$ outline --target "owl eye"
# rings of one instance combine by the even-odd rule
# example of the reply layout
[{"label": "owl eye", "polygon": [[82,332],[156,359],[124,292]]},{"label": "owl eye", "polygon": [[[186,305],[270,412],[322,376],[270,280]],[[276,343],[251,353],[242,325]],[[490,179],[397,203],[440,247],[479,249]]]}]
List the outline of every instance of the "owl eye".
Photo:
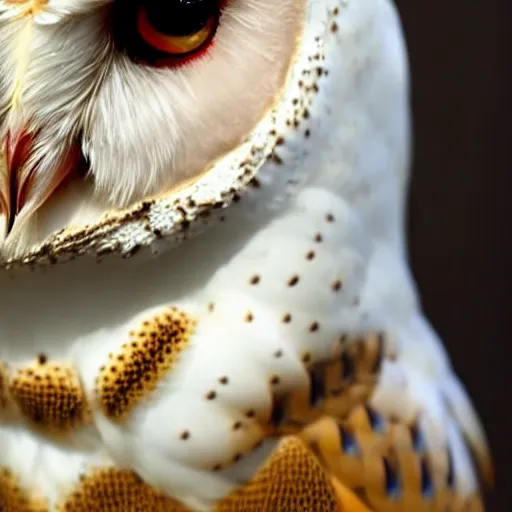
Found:
[{"label": "owl eye", "polygon": [[136,28],[139,36],[145,44],[157,51],[170,56],[184,56],[198,51],[212,40],[218,25],[220,9],[218,0],[144,0],[137,12],[136,19]]}]

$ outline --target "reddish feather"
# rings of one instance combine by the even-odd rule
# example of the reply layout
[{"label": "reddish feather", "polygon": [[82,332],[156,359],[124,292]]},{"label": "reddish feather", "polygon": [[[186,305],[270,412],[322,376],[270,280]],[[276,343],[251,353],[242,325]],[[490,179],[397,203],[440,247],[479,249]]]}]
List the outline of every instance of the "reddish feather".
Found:
[{"label": "reddish feather", "polygon": [[[51,169],[52,176],[50,180],[45,180],[46,184],[43,188],[34,186],[39,176],[38,170],[39,161],[30,161],[38,134],[30,131],[26,127],[14,132],[8,131],[5,143],[5,153],[6,173],[1,193],[2,199],[2,208],[8,217],[7,232],[11,231],[17,216],[28,202],[32,201],[31,210],[35,211],[45,202],[71,172],[76,168],[80,158],[80,151],[77,145],[73,145],[66,151],[61,159]],[[32,166],[27,169],[27,165]]]}]

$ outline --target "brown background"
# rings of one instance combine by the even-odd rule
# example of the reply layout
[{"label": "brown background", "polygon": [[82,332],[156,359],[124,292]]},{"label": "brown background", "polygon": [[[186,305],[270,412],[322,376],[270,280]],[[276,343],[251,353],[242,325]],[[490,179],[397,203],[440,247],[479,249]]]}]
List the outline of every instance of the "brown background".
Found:
[{"label": "brown background", "polygon": [[510,245],[512,212],[510,196],[512,166],[510,125],[512,82],[508,69],[512,56],[512,2],[505,0],[431,0],[425,1],[397,0],[404,24],[409,47],[413,82],[413,106],[415,117],[415,149],[414,176],[410,200],[410,247],[413,267],[422,295],[424,306],[435,327],[444,339],[458,373],[464,381],[480,413],[489,435],[497,473],[496,491],[488,499],[488,512],[512,512],[512,471],[508,470],[512,457],[512,360],[510,348],[512,328],[510,309],[512,250]]}]

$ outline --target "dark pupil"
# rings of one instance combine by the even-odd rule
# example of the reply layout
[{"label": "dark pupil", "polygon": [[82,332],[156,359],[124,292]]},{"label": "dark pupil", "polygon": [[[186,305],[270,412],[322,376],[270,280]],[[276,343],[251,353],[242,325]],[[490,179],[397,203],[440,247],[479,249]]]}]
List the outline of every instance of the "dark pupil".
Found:
[{"label": "dark pupil", "polygon": [[182,36],[191,35],[201,30],[210,18],[218,12],[218,0],[145,0],[144,5],[148,19],[154,28],[165,35]]}]

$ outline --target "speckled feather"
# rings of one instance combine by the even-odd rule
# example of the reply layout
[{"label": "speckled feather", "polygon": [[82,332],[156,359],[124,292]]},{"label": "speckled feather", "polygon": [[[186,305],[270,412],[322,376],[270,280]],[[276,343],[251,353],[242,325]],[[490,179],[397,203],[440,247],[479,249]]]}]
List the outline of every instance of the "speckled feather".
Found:
[{"label": "speckled feather", "polygon": [[4,262],[0,285],[9,298],[0,312],[0,468],[0,507],[15,512],[107,510],[113,509],[171,511],[302,510],[314,497],[322,512],[385,512],[481,510],[476,465],[489,481],[493,475],[485,438],[469,400],[452,369],[438,337],[423,316],[407,265],[403,221],[409,161],[408,81],[404,50],[396,13],[387,0],[310,0],[300,46],[278,100],[245,141],[218,161],[196,181],[177,192],[157,195],[84,228],[69,226],[27,252]]}]

